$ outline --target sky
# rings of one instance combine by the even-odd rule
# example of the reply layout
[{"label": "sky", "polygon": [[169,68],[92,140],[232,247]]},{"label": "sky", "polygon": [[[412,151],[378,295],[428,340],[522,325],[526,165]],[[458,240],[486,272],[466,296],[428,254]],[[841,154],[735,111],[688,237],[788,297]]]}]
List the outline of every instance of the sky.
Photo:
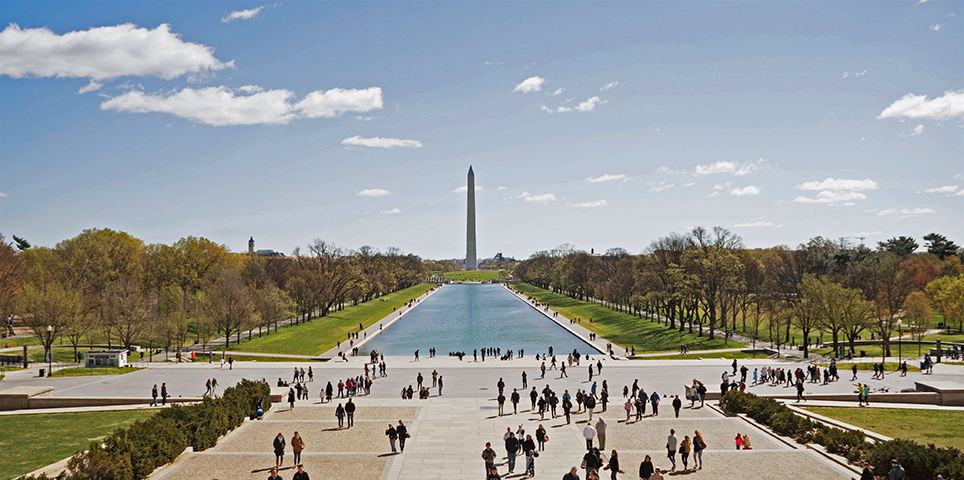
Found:
[{"label": "sky", "polygon": [[813,2],[235,2],[105,1],[33,2],[4,0],[0,9],[0,231],[48,247],[92,227],[122,230],[149,243],[172,243],[185,236],[202,236],[242,253],[253,236],[258,248],[288,253],[319,238],[346,249],[394,247],[430,259],[465,258],[466,173],[471,165],[476,175],[478,255],[524,257],[566,243],[587,251],[620,247],[637,254],[662,235],[720,225],[743,237],[747,247],[795,246],[817,236],[871,245],[899,234],[919,238],[934,231],[964,245],[964,2],[937,0]]}]

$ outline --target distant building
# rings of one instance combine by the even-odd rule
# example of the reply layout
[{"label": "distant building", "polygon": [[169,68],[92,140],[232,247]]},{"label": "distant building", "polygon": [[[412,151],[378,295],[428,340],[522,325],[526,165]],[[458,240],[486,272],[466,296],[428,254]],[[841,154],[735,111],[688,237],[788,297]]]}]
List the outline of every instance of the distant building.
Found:
[{"label": "distant building", "polygon": [[254,237],[251,237],[248,242],[248,253],[255,253],[255,242],[253,238]]},{"label": "distant building", "polygon": [[127,367],[127,350],[89,350],[85,352],[85,367]]},{"label": "distant building", "polygon": [[252,236],[248,242],[248,253],[264,257],[282,257],[286,256],[283,253],[268,249],[255,250],[255,242]]}]

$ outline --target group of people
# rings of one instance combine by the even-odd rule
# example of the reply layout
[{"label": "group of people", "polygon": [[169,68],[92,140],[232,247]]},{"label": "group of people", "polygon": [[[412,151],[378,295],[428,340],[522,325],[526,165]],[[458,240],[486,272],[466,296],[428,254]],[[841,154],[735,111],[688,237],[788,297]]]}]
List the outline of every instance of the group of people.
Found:
[{"label": "group of people", "polygon": [[[292,478],[292,480],[310,480],[301,463],[301,454],[306,446],[302,438],[296,430],[291,438],[291,447],[294,457],[294,463],[297,468],[297,471]],[[280,431],[273,440],[272,444],[276,459],[276,465],[271,470],[268,480],[282,480],[278,473],[279,468],[283,465],[283,461],[287,444],[286,440]]]}]

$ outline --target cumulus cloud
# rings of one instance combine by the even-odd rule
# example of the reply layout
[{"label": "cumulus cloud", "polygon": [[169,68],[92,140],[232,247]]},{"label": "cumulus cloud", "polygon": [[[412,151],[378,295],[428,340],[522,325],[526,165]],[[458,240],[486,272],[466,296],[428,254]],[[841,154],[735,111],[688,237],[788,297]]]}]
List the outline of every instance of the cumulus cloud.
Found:
[{"label": "cumulus cloud", "polygon": [[743,223],[735,224],[734,227],[737,228],[748,228],[765,227],[769,227],[774,226],[774,223],[766,221],[757,221],[755,222]]},{"label": "cumulus cloud", "polygon": [[600,91],[605,91],[610,89],[618,85],[618,81],[612,81],[600,88]]},{"label": "cumulus cloud", "polygon": [[518,197],[528,202],[533,202],[542,204],[547,205],[551,201],[555,201],[556,197],[552,193],[540,194],[531,194],[527,191],[523,191]]},{"label": "cumulus cloud", "polygon": [[[169,24],[162,24],[152,30],[127,23],[115,26],[98,27],[83,31],[74,31],[59,35],[48,28],[21,29],[17,24],[11,24],[0,33],[0,74],[15,78],[36,77],[88,78],[99,81],[124,76],[150,76],[171,79],[187,74],[202,74],[234,67],[234,62],[222,62],[213,56],[214,49],[201,44],[183,41],[179,35],[172,32]],[[93,83],[84,88],[92,88]]]},{"label": "cumulus cloud", "polygon": [[89,92],[98,90],[103,87],[103,83],[99,83],[91,79],[88,84],[78,90],[78,94],[84,94]]},{"label": "cumulus cloud", "polygon": [[524,93],[537,92],[541,90],[542,86],[546,83],[546,79],[538,76],[533,76],[516,85],[512,93],[517,93],[519,92]]},{"label": "cumulus cloud", "polygon": [[607,206],[607,201],[604,199],[601,200],[574,204],[571,206],[582,208],[592,208],[603,207]]},{"label": "cumulus cloud", "polygon": [[908,209],[888,209],[882,210],[877,214],[880,216],[898,215],[906,217],[909,216],[914,216],[924,214],[929,214],[936,213],[933,209],[927,208],[920,208]]},{"label": "cumulus cloud", "polygon": [[839,191],[843,190],[856,191],[874,190],[878,188],[878,184],[874,181],[870,179],[858,180],[840,179],[829,178],[820,182],[815,181],[805,182],[795,187],[804,190],[834,190]]},{"label": "cumulus cloud", "polygon": [[378,197],[388,195],[391,193],[385,189],[375,188],[373,189],[366,189],[359,192],[356,196],[374,197]]},{"label": "cumulus cloud", "polygon": [[859,192],[845,191],[835,191],[825,190],[818,193],[816,197],[809,197],[799,196],[793,201],[801,203],[809,203],[835,205],[847,206],[854,205],[854,200],[866,200],[866,195]]},{"label": "cumulus cloud", "polygon": [[228,23],[240,20],[248,20],[256,17],[260,13],[264,6],[259,7],[245,10],[233,11],[225,15],[221,20],[224,23]]},{"label": "cumulus cloud", "polygon": [[[468,187],[464,185],[460,187],[459,187],[454,190],[453,189],[453,193],[465,193],[468,191]],[[479,186],[475,186],[475,191],[483,191],[483,187]]]},{"label": "cumulus cloud", "polygon": [[266,90],[253,84],[235,89],[222,86],[197,89],[187,88],[167,94],[159,93],[153,94],[132,90],[107,100],[100,105],[101,109],[122,112],[142,113],[157,112],[170,114],[193,121],[214,126],[252,125],[261,124],[284,124],[296,118],[332,117],[348,111],[362,112],[382,108],[381,89],[377,87],[360,90],[333,89],[326,92],[322,90],[309,93],[301,102],[293,105],[294,93],[286,89]]},{"label": "cumulus cloud", "polygon": [[750,196],[759,195],[760,191],[758,187],[750,185],[742,188],[736,188],[730,191],[730,196]]},{"label": "cumulus cloud", "polygon": [[501,186],[496,189],[497,190],[502,191],[500,190],[504,190],[508,187],[502,186]]},{"label": "cumulus cloud", "polygon": [[655,192],[660,192],[668,190],[674,187],[674,184],[667,184],[665,180],[659,182],[652,182],[645,184],[650,186],[650,191]]},{"label": "cumulus cloud", "polygon": [[694,175],[699,176],[728,173],[737,176],[742,176],[765,167],[768,163],[766,159],[761,158],[753,162],[747,162],[741,163],[726,161],[720,161],[707,165],[696,165]]},{"label": "cumulus cloud", "polygon": [[805,182],[797,186],[796,189],[815,191],[820,191],[815,197],[798,196],[794,202],[845,206],[854,205],[855,200],[866,200],[866,195],[860,192],[878,189],[878,184],[870,179],[858,180],[828,178],[822,181],[815,181]]},{"label": "cumulus cloud", "polygon": [[943,27],[949,25],[946,23],[942,24],[938,23],[938,24],[929,25],[931,26],[929,28],[934,31],[940,31]]},{"label": "cumulus cloud", "polygon": [[618,180],[628,180],[625,174],[605,174],[598,177],[589,177],[585,180],[591,183],[597,183]]},{"label": "cumulus cloud", "polygon": [[549,95],[556,96],[562,94],[565,90],[565,88],[561,87],[559,88],[558,88],[554,91],[550,93],[549,94]]},{"label": "cumulus cloud", "polygon": [[342,140],[341,144],[348,146],[359,146],[377,148],[383,148],[388,149],[401,147],[404,148],[420,148],[423,146],[421,142],[416,140],[406,140],[390,138],[383,138],[379,137],[365,138],[358,135]]},{"label": "cumulus cloud", "polygon": [[955,185],[950,185],[944,186],[928,189],[924,191],[927,193],[942,193],[953,194],[958,191],[960,187]]},{"label": "cumulus cloud", "polygon": [[913,129],[911,135],[912,136],[914,136],[922,134],[924,130],[924,126],[923,125],[919,125]]},{"label": "cumulus cloud", "polygon": [[892,118],[925,118],[937,120],[945,120],[964,117],[964,90],[954,91],[948,90],[943,96],[928,100],[926,95],[916,95],[909,93],[891,104],[878,115],[877,119]]},{"label": "cumulus cloud", "polygon": [[4,198],[9,196],[9,194],[4,192],[0,192],[0,198]]},{"label": "cumulus cloud", "polygon": [[398,208],[393,208],[389,210],[384,210],[379,213],[383,214],[400,214],[401,212],[402,211]]}]

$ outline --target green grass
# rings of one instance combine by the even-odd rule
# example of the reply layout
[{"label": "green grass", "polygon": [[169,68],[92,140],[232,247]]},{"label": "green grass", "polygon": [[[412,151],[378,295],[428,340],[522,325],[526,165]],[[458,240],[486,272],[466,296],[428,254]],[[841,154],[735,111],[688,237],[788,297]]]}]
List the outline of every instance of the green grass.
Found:
[{"label": "green grass", "polygon": [[39,468],[61,460],[76,453],[87,449],[92,441],[101,440],[117,428],[127,427],[137,420],[144,420],[155,414],[153,410],[115,411],[54,414],[37,414],[0,416],[0,449],[3,453],[0,457],[0,478],[7,479],[18,477]]},{"label": "green grass", "polygon": [[117,375],[129,373],[143,369],[146,367],[126,367],[122,368],[118,367],[73,367],[53,371],[52,377],[66,377],[87,376],[110,375]]},{"label": "green grass", "polygon": [[645,357],[635,357],[631,360],[681,360],[704,359],[740,359],[763,358],[769,358],[769,356],[759,353],[754,354],[743,352],[719,352],[715,353],[695,353],[679,355],[665,355]]},{"label": "green grass", "polygon": [[[869,362],[871,363],[856,363],[858,371],[872,371],[874,367],[875,363]],[[896,362],[885,362],[885,372],[897,372],[900,364]],[[837,365],[838,371],[851,371],[853,363],[843,362],[838,362]],[[921,370],[910,362],[908,362],[908,372],[920,372]],[[829,367],[830,363],[819,363],[816,365],[823,367]]]},{"label": "green grass", "polygon": [[[77,351],[79,358],[79,362],[75,362],[73,348],[52,348],[52,363],[79,363],[84,361],[84,352],[88,350],[87,346],[77,349]],[[41,347],[41,349],[33,349],[29,350],[29,354],[33,363],[46,363],[44,351]]]},{"label": "green grass", "polygon": [[[742,343],[731,341],[725,342],[720,336],[711,341],[708,337],[708,332],[704,327],[704,336],[700,337],[695,333],[679,332],[678,328],[670,329],[662,323],[643,318],[637,318],[632,315],[611,309],[602,305],[581,301],[527,284],[517,283],[512,287],[540,302],[548,304],[551,308],[567,318],[582,318],[580,325],[615,344],[628,350],[635,345],[637,354],[651,352],[675,351],[683,344],[688,344],[691,350],[704,350],[745,347]],[[595,323],[588,323],[591,317]]]},{"label": "green grass", "polygon": [[[499,280],[499,271],[455,271],[453,272],[444,272],[444,278],[454,281],[484,281]],[[436,274],[443,272],[436,272]]]},{"label": "green grass", "polygon": [[299,363],[306,362],[319,362],[322,360],[313,360],[305,358],[278,357],[268,356],[240,355],[235,355],[231,354],[235,361],[273,362],[295,362]]},{"label": "green grass", "polygon": [[33,336],[28,337],[24,336],[17,336],[4,339],[0,339],[0,345],[4,346],[4,348],[22,347],[23,345],[30,346],[41,345],[41,340],[39,337]]},{"label": "green grass", "polygon": [[923,337],[923,341],[935,341],[939,339],[943,342],[958,343],[964,343],[964,333],[947,334],[941,333],[942,334],[927,335]]},{"label": "green grass", "polygon": [[253,336],[250,341],[243,337],[240,345],[232,343],[231,349],[244,352],[289,354],[298,355],[318,355],[336,346],[336,341],[346,342],[348,332],[356,332],[360,322],[367,327],[393,312],[393,308],[400,307],[410,300],[423,294],[436,285],[426,283],[422,283],[415,286],[357,305],[348,307],[338,312],[332,312],[329,316],[316,318],[302,324],[283,327],[275,333],[259,338]]},{"label": "green grass", "polygon": [[964,424],[964,411],[926,410],[913,410],[882,408],[814,407],[806,407],[811,412],[848,423],[889,437],[913,440],[923,444],[934,444],[938,446],[950,446],[964,450],[964,430],[959,427]]}]

